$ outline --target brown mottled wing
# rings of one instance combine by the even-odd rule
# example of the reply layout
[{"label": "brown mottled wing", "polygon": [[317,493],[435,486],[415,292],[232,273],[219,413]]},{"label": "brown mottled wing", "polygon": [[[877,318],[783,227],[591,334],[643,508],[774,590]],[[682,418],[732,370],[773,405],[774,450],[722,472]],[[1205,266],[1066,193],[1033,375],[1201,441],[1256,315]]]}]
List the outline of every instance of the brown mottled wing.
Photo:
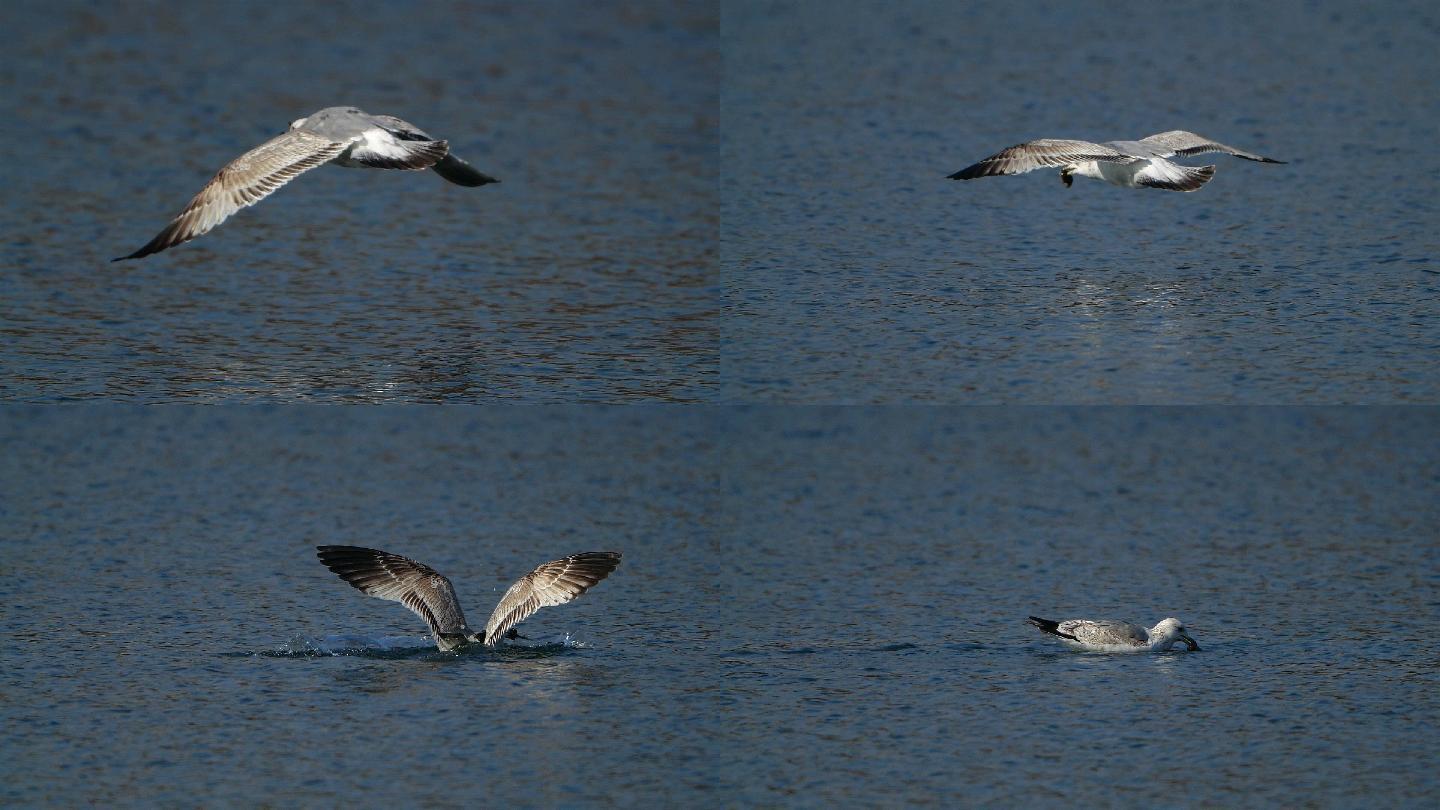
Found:
[{"label": "brown mottled wing", "polygon": [[348,147],[349,143],[338,143],[304,130],[294,130],[281,135],[238,157],[217,173],[177,216],[152,240],[134,253],[114,260],[135,259],[153,254],[203,235],[216,227],[237,211],[260,201],[303,172],[321,165],[336,157]]},{"label": "brown mottled wing", "polygon": [[398,555],[362,547],[326,545],[317,547],[317,555],[323,564],[352,586],[368,595],[400,603],[424,619],[438,642],[442,636],[464,635],[469,633],[458,599],[449,580],[428,566]]},{"label": "brown mottled wing", "polygon": [[543,564],[511,586],[503,596],[486,624],[483,642],[488,646],[495,646],[508,631],[541,608],[569,602],[609,575],[620,564],[621,554],[616,552],[586,552]]},{"label": "brown mottled wing", "polygon": [[1143,646],[1148,645],[1148,633],[1145,628],[1125,622],[1110,620],[1066,620],[1058,623],[1058,630],[1063,634],[1068,634],[1077,641],[1085,644]]},{"label": "brown mottled wing", "polygon": [[1156,134],[1144,138],[1139,142],[1169,150],[1171,155],[1180,155],[1185,156],[1211,152],[1219,152],[1258,162],[1282,164],[1285,162],[1261,156],[1231,147],[1187,131],[1175,130]]},{"label": "brown mottled wing", "polygon": [[1046,167],[1058,167],[1080,162],[1097,161],[1124,163],[1133,162],[1136,158],[1100,144],[1075,140],[1039,139],[1010,147],[975,164],[948,176],[949,179],[973,179],[989,176],[1019,174]]}]

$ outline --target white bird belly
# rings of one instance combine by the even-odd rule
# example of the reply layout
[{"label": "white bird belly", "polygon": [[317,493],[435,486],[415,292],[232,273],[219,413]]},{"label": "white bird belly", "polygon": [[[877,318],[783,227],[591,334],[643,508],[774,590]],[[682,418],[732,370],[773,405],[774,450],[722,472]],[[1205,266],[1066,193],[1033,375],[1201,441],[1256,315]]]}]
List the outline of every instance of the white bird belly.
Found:
[{"label": "white bird belly", "polygon": [[1137,186],[1135,178],[1151,161],[1141,159],[1126,163],[1121,163],[1106,161],[1090,161],[1076,164],[1073,173],[1082,176],[1103,181],[1118,186],[1133,188]]}]

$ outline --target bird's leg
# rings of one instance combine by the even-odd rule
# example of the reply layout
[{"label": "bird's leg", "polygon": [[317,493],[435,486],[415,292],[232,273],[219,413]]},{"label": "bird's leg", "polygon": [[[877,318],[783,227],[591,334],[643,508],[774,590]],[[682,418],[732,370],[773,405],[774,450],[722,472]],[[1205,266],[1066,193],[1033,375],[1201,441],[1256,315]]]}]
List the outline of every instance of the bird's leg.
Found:
[{"label": "bird's leg", "polygon": [[1061,170],[1060,176],[1064,184],[1067,188],[1071,186],[1073,182],[1072,174],[1073,170],[1067,167]]}]

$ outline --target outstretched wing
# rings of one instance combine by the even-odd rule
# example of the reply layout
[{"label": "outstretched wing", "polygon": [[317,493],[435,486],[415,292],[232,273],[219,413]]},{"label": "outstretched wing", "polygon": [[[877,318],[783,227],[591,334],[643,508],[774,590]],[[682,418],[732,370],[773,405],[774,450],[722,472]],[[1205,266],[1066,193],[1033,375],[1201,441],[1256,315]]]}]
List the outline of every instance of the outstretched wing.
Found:
[{"label": "outstretched wing", "polygon": [[1021,174],[1041,168],[1063,166],[1081,162],[1096,161],[1123,163],[1133,162],[1136,158],[1104,145],[1076,140],[1039,139],[1010,147],[975,164],[948,176],[949,179],[972,179],[988,176]]},{"label": "outstretched wing", "polygon": [[174,219],[152,240],[134,253],[114,260],[134,259],[153,254],[203,235],[219,225],[237,211],[259,202],[300,174],[328,162],[346,149],[348,145],[302,130],[291,130],[245,153],[220,170]]},{"label": "outstretched wing", "polygon": [[1245,159],[1259,162],[1283,164],[1284,162],[1247,152],[1222,144],[1188,131],[1175,130],[1144,137],[1140,142],[1168,150],[1168,154],[1163,156],[1178,155],[1185,156],[1213,152],[1224,153]]},{"label": "outstretched wing", "polygon": [[442,637],[465,636],[469,631],[453,587],[448,579],[428,566],[401,556],[363,547],[327,545],[317,547],[317,555],[322,563],[348,583],[368,595],[400,603],[424,619],[439,644]]},{"label": "outstretched wing", "polygon": [[609,575],[620,564],[621,554],[617,552],[586,552],[543,564],[511,586],[504,595],[489,618],[484,631],[484,644],[494,647],[508,631],[541,608],[569,602]]}]

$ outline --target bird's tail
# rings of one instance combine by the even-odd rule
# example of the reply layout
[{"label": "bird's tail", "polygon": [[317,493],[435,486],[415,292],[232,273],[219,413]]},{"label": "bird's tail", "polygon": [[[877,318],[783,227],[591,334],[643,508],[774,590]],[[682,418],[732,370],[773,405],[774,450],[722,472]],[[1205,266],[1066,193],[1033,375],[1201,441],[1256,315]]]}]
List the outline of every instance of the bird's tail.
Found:
[{"label": "bird's tail", "polygon": [[500,181],[477,170],[464,161],[449,154],[432,166],[433,170],[446,180],[452,183],[469,187],[475,187],[490,183],[496,183]]},{"label": "bird's tail", "polygon": [[1032,616],[1027,618],[1027,623],[1047,633],[1057,635],[1061,635],[1058,631],[1058,622]]},{"label": "bird's tail", "polygon": [[1059,622],[1043,619],[1038,617],[1030,616],[1027,620],[1027,624],[1034,626],[1046,633],[1051,634],[1073,641],[1077,640],[1075,636],[1070,634],[1059,631]]}]

